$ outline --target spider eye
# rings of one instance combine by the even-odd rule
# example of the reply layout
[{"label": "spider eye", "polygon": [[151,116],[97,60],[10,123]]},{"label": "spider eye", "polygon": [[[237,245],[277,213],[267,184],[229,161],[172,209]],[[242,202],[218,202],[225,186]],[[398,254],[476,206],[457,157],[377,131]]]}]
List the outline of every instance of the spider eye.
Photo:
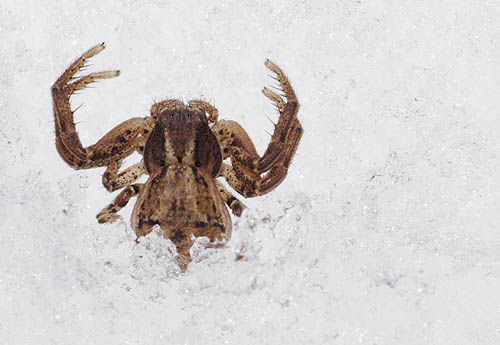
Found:
[{"label": "spider eye", "polygon": [[191,113],[187,113],[187,117],[190,118],[192,117],[192,114]]},{"label": "spider eye", "polygon": [[174,117],[176,115],[174,113],[170,113],[169,115],[170,117]]}]

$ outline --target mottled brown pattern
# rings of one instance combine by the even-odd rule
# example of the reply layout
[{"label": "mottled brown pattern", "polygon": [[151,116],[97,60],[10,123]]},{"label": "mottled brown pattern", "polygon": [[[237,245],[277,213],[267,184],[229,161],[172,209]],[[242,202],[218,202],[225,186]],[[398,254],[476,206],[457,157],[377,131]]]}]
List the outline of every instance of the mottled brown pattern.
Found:
[{"label": "mottled brown pattern", "polygon": [[212,241],[217,240],[221,241],[229,239],[231,231],[231,225],[229,214],[219,193],[214,179],[203,169],[177,163],[164,167],[151,176],[139,193],[134,209],[132,219],[132,226],[142,234],[147,233],[150,229],[139,224],[154,222],[163,229],[166,237],[170,238],[172,234],[182,230],[196,237],[201,236],[206,236]]},{"label": "mottled brown pattern", "polygon": [[[285,178],[303,132],[297,117],[299,103],[289,81],[278,66],[268,60],[265,65],[276,74],[283,96],[264,88],[263,92],[278,108],[280,115],[269,145],[263,156],[259,156],[248,134],[236,121],[218,121],[218,109],[202,100],[193,100],[186,104],[178,100],[171,99],[152,104],[150,116],[143,118],[132,118],[115,127],[96,143],[87,147],[83,147],[75,127],[74,116],[70,106],[70,95],[97,80],[111,78],[119,75],[119,71],[107,71],[94,73],[78,78],[73,77],[86,65],[87,60],[104,49],[104,44],[99,44],[90,49],[72,63],[52,86],[52,92],[57,150],[64,161],[75,169],[106,167],[102,181],[108,192],[124,188],[116,197],[113,202],[96,215],[99,223],[112,222],[120,218],[117,213],[136,195],[137,199],[132,215],[131,224],[139,238],[151,232],[154,226],[158,226],[162,232],[177,248],[177,263],[184,272],[191,260],[190,249],[196,237],[208,237],[212,246],[220,246],[230,239],[232,230],[231,221],[226,204],[235,216],[240,216],[244,208],[243,204],[227,190],[217,177],[224,177],[231,187],[246,198],[265,194],[277,187]],[[123,160],[135,151],[143,156],[143,160],[119,172]],[[132,184],[144,173],[150,176],[144,184]],[[231,164],[222,163],[230,158]]]}]

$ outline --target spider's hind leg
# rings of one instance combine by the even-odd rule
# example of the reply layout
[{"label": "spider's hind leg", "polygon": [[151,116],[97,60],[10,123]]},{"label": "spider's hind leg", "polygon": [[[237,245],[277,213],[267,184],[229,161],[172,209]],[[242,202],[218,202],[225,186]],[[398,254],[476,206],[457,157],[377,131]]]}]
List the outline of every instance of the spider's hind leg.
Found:
[{"label": "spider's hind leg", "polygon": [[135,164],[125,169],[121,172],[118,172],[121,165],[122,161],[115,161],[110,164],[103,175],[102,180],[103,184],[108,191],[112,192],[123,187],[131,184],[137,180],[141,176],[147,172],[143,161]]},{"label": "spider's hind leg", "polygon": [[216,180],[217,187],[224,201],[231,210],[234,215],[240,217],[244,208],[246,208],[244,204],[230,193],[221,182],[217,181]]},{"label": "spider's hind leg", "polygon": [[99,212],[96,217],[99,223],[113,222],[121,218],[117,214],[122,208],[126,206],[130,199],[138,194],[142,188],[143,184],[132,184],[127,187],[119,193],[117,197],[113,201],[113,202]]}]

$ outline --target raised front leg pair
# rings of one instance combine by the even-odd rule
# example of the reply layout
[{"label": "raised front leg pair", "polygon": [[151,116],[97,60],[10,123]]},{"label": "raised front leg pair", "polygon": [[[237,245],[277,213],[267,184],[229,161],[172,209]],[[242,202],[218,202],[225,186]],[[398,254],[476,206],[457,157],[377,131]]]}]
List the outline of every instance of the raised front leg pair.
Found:
[{"label": "raised front leg pair", "polygon": [[122,160],[135,151],[140,151],[144,145],[145,137],[152,130],[146,118],[132,118],[115,127],[96,143],[87,147],[83,147],[74,123],[74,113],[71,108],[70,101],[71,95],[87,86],[87,85],[100,79],[114,78],[120,74],[117,70],[98,72],[76,78],[75,74],[85,67],[86,61],[104,49],[104,43],[90,49],[72,63],[53,85],[51,89],[52,93],[55,122],[56,140],[56,146],[60,155],[66,163],[75,169],[84,169],[105,166],[109,166],[103,177],[103,183],[108,190],[113,191],[131,183],[145,172],[141,163],[118,173]]},{"label": "raised front leg pair", "polygon": [[277,65],[267,59],[266,66],[277,75],[275,79],[280,83],[280,90],[284,95],[280,95],[267,88],[263,88],[264,95],[274,102],[280,114],[278,122],[275,126],[271,141],[263,156],[259,156],[250,138],[244,129],[236,121],[220,121],[215,124],[212,129],[219,141],[223,154],[223,158],[231,157],[231,165],[224,164],[220,174],[226,178],[231,187],[245,197],[252,197],[265,194],[277,187],[285,178],[293,156],[298,146],[303,130],[297,118],[299,104],[296,96],[286,76]]}]

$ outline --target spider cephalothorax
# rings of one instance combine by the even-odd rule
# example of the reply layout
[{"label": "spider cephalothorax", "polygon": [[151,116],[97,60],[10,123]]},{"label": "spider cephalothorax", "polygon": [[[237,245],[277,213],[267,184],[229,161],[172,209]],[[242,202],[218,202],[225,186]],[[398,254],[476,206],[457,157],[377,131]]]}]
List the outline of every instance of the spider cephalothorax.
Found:
[{"label": "spider cephalothorax", "polygon": [[145,167],[149,174],[161,166],[179,163],[205,168],[214,178],[218,175],[222,162],[220,147],[215,136],[211,131],[204,111],[196,107],[186,106],[179,102],[166,101],[166,102],[157,103],[153,108],[158,105],[165,103],[160,114],[152,116],[155,122],[154,128],[146,142],[144,153]]},{"label": "spider cephalothorax", "polygon": [[[218,110],[202,100],[193,100],[186,104],[178,100],[172,99],[152,104],[150,116],[143,118],[132,118],[114,128],[95,144],[85,148],[80,142],[69,101],[72,94],[95,80],[119,76],[119,71],[107,71],[94,73],[75,79],[74,75],[85,65],[86,60],[103,50],[105,44],[99,44],[86,52],[68,67],[52,86],[57,150],[64,161],[76,170],[104,166],[108,167],[103,176],[103,184],[109,192],[124,188],[113,201],[96,216],[100,223],[115,221],[118,217],[117,212],[127,204],[131,197],[138,196],[130,221],[138,238],[151,232],[154,226],[159,226],[165,236],[176,245],[180,269],[185,270],[191,259],[189,251],[196,237],[208,237],[212,244],[223,243],[231,238],[231,222],[226,204],[235,216],[240,216],[244,207],[216,178],[223,177],[232,188],[244,197],[252,197],[265,194],[277,187],[285,178],[303,131],[297,117],[299,103],[288,80],[279,67],[268,60],[265,65],[276,74],[284,97],[266,88],[262,92],[275,103],[280,113],[270,144],[262,157],[258,155],[251,140],[246,132],[236,121],[218,121]],[[141,161],[119,172],[123,160],[136,151],[144,157]],[[145,183],[133,183],[143,174],[150,175]],[[231,164],[223,163],[229,157]]]}]

